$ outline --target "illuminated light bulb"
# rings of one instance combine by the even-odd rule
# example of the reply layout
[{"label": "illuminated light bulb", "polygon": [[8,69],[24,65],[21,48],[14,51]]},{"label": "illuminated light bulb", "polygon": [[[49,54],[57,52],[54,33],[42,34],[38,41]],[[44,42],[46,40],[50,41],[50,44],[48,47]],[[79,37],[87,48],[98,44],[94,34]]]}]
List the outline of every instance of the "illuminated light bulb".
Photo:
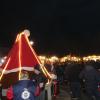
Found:
[{"label": "illuminated light bulb", "polygon": [[6,61],[3,59],[1,59],[1,63],[4,63]]},{"label": "illuminated light bulb", "polygon": [[30,44],[33,45],[35,43],[32,41],[30,41]]}]

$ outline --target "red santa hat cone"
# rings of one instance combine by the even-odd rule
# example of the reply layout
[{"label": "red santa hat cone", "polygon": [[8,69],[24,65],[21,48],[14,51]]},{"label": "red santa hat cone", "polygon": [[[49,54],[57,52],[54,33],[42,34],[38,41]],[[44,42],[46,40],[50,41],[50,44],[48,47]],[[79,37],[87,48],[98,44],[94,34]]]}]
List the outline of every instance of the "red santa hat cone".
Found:
[{"label": "red santa hat cone", "polygon": [[9,53],[5,62],[2,66],[1,68],[3,68],[0,70],[4,70],[1,72],[4,74],[6,74],[19,71],[20,70],[22,70],[33,71],[35,66],[39,64],[40,62],[37,56],[36,55],[36,54],[33,48],[32,48],[28,39],[28,37],[30,34],[28,30],[23,31],[22,33],[18,34],[14,44],[10,52]]}]

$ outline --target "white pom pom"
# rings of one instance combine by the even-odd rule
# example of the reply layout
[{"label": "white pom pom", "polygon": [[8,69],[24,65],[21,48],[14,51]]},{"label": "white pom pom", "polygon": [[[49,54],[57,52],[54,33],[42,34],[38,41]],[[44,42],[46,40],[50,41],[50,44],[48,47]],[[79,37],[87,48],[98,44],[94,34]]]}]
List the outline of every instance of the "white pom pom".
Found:
[{"label": "white pom pom", "polygon": [[30,31],[26,29],[25,31],[24,29],[24,33],[28,38],[30,35]]}]

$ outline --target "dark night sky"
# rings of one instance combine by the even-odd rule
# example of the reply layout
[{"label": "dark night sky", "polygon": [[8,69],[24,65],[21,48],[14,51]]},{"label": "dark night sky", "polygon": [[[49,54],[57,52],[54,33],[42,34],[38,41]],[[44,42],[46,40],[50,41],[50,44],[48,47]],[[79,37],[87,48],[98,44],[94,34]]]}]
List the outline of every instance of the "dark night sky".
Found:
[{"label": "dark night sky", "polygon": [[100,5],[100,0],[2,0],[0,4],[0,35],[1,33],[0,40],[0,47],[11,47],[13,43],[18,32],[20,32],[24,29],[28,28],[31,32],[31,36],[30,38],[34,40],[35,44],[34,47],[36,51],[40,54],[55,54],[60,55],[69,54],[69,53],[81,55],[94,54],[100,54]]}]

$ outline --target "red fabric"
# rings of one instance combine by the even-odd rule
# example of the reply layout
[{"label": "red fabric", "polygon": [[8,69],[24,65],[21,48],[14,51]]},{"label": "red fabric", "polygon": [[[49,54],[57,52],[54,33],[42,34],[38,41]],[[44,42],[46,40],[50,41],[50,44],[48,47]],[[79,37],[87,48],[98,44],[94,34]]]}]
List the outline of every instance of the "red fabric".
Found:
[{"label": "red fabric", "polygon": [[54,81],[54,96],[58,95],[57,94],[57,81]]},{"label": "red fabric", "polygon": [[39,86],[37,86],[35,92],[35,96],[39,96],[41,92],[41,90]]},{"label": "red fabric", "polygon": [[[21,57],[21,66],[24,67],[33,67],[38,64],[38,63],[37,59],[38,59],[40,61],[37,56],[35,53],[34,49],[32,49],[30,48],[31,44],[30,46],[29,41],[26,37],[24,33],[23,35],[22,33],[21,38],[19,38],[17,42],[15,42],[7,57],[8,60],[10,56],[10,61],[6,69],[7,70],[11,70],[19,67],[19,51],[20,49]],[[2,68],[4,68],[7,62],[7,59],[4,64],[3,63]],[[19,45],[20,43],[21,45],[20,46],[22,47],[19,47]],[[37,58],[36,60],[36,56]]]},{"label": "red fabric", "polygon": [[[33,53],[28,43],[30,42],[25,40],[28,40],[24,37],[26,36],[24,34],[21,39],[22,44],[21,47],[22,48],[21,52],[22,52],[21,60],[22,64],[21,62],[22,66],[28,66],[32,67],[38,64],[37,60],[34,53],[36,52],[33,50],[35,52]],[[26,52],[27,52],[27,53],[26,54]],[[37,56],[37,55],[36,54],[36,56]]]},{"label": "red fabric", "polygon": [[5,62],[2,66],[1,68],[4,68],[10,56],[11,59],[7,67],[7,70],[13,69],[18,67],[19,66],[18,59],[18,42],[16,42],[13,46],[9,53]]},{"label": "red fabric", "polygon": [[8,100],[12,100],[13,98],[13,90],[12,86],[8,89],[7,94],[7,98]]},{"label": "red fabric", "polygon": [[53,83],[54,87],[54,96],[57,96],[59,92],[58,83],[56,79]]}]

